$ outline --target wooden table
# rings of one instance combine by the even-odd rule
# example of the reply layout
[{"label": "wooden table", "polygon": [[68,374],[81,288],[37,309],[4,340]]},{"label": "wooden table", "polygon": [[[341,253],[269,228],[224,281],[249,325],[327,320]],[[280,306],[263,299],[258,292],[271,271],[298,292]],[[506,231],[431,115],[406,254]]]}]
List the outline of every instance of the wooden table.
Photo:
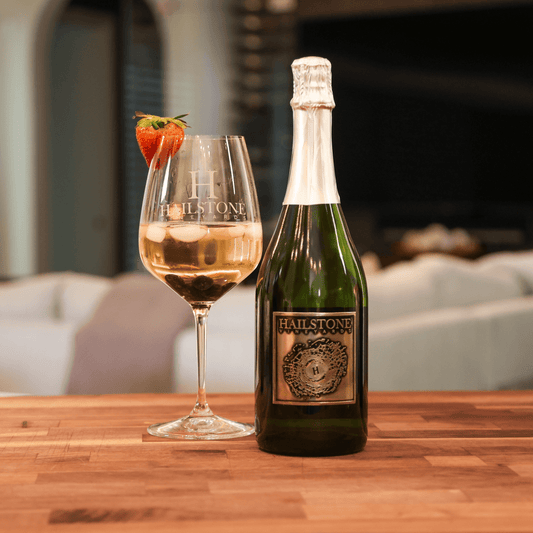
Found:
[{"label": "wooden table", "polygon": [[[533,391],[472,393],[370,393],[370,439],[364,452],[350,456],[327,458],[296,458],[271,455],[259,451],[254,437],[214,442],[184,442],[151,437],[145,429],[150,423],[172,419],[188,412],[195,397],[188,395],[139,395],[0,398],[0,530],[54,532],[114,531],[259,533],[392,532],[500,532],[533,531]],[[211,395],[210,404],[217,413],[245,421],[253,421],[253,399],[251,395]]]}]

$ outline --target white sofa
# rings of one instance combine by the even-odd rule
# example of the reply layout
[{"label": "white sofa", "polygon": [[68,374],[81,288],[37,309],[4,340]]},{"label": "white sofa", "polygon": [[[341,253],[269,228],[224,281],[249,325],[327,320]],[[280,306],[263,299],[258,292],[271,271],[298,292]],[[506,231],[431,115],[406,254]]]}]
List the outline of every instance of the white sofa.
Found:
[{"label": "white sofa", "polygon": [[[369,299],[369,389],[374,390],[491,390],[503,388],[533,387],[533,252],[492,254],[473,262],[444,255],[423,255],[410,262],[401,262],[367,276]],[[213,392],[237,391],[248,392],[253,391],[254,375],[254,287],[237,287],[213,306],[209,318],[208,333],[207,390]],[[192,392],[195,388],[195,331],[189,328],[176,339],[175,364],[178,390]]]},{"label": "white sofa", "polygon": [[132,392],[170,392],[174,389],[172,375],[174,340],[179,332],[193,323],[193,317],[190,307],[167,287],[148,274],[128,273],[112,278],[107,278],[71,272],[41,274],[32,278],[0,283],[0,394],[13,393],[40,395],[125,393]]},{"label": "white sofa", "polygon": [[[443,255],[427,255],[368,274],[369,306],[369,385],[371,390],[465,390],[533,387],[533,252],[492,254],[475,261],[462,260]],[[114,286],[114,279],[72,273],[51,273],[20,281],[0,284],[0,393],[62,394],[66,391],[75,354],[76,335],[83,326],[94,324],[93,318]],[[254,385],[254,365],[255,289],[250,286],[238,286],[213,306],[208,321],[207,364],[207,392],[252,392]],[[196,334],[190,320],[189,326],[176,335],[174,345],[174,380],[176,391],[196,392]],[[160,357],[149,352],[146,357]],[[183,312],[191,313],[185,305]]]}]

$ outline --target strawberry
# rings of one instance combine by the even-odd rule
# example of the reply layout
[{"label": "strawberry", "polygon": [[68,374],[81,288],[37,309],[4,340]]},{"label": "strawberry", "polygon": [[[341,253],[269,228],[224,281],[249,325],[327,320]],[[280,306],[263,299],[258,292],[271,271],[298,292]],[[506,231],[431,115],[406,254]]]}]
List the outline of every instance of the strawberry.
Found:
[{"label": "strawberry", "polygon": [[181,115],[173,118],[148,115],[137,111],[134,118],[140,118],[136,127],[136,136],[138,144],[149,167],[153,158],[161,146],[157,159],[155,163],[155,168],[159,168],[165,164],[169,158],[173,157],[180,148],[184,138],[184,129],[189,126],[181,119],[188,115]]}]

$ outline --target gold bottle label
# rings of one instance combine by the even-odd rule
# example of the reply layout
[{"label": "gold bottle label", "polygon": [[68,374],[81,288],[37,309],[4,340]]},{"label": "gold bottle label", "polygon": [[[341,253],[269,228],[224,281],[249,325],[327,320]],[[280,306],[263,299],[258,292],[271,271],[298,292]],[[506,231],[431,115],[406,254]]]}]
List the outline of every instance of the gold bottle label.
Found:
[{"label": "gold bottle label", "polygon": [[356,317],[355,312],[324,313],[320,312],[273,312],[274,343],[273,386],[273,403],[287,405],[355,403],[356,393],[355,367]]}]

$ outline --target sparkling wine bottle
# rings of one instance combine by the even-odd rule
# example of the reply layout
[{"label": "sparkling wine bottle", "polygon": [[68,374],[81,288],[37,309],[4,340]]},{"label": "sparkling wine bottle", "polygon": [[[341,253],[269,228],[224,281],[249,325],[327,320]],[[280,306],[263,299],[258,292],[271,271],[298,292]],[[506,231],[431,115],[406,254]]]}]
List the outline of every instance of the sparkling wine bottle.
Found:
[{"label": "sparkling wine bottle", "polygon": [[280,218],[260,268],[256,294],[256,433],[259,449],[276,454],[306,456],[342,455],[362,451],[367,439],[367,294],[364,272],[341,209],[334,169],[331,133],[334,102],[331,85],[331,65],[326,58],[307,57],[293,61],[294,93],[291,102],[294,124],[293,149],[288,185]]}]

